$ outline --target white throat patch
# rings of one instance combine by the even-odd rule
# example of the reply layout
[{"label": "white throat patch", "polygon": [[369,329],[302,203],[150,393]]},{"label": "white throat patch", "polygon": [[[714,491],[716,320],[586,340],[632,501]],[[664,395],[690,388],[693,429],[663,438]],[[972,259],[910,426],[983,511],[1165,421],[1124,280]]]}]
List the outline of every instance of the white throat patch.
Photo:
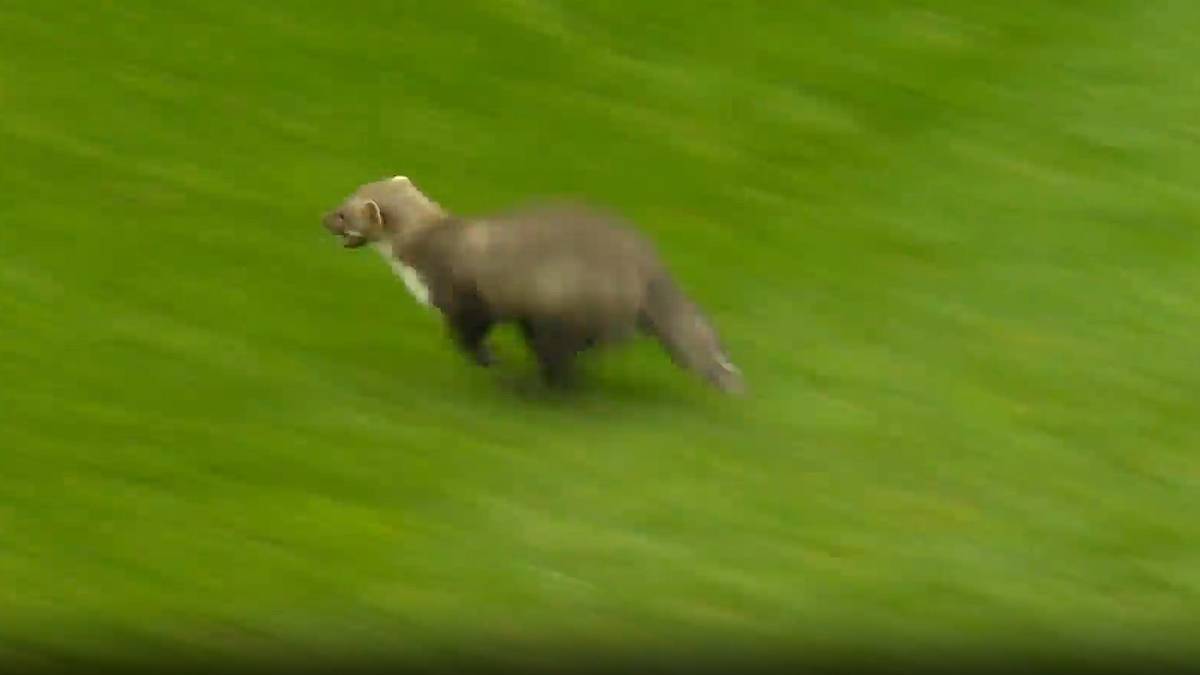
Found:
[{"label": "white throat patch", "polygon": [[427,307],[431,306],[429,289],[415,269],[403,263],[395,257],[390,242],[376,242],[375,247],[388,263],[396,275],[402,280],[409,291],[420,304]]}]

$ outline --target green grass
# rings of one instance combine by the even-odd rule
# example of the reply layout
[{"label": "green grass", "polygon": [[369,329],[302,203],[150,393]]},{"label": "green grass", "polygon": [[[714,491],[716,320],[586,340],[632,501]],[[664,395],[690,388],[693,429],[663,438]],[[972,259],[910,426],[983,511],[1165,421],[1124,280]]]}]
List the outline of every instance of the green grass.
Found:
[{"label": "green grass", "polygon": [[[604,641],[655,646],[691,638],[765,645],[1101,644],[1168,648],[1200,626],[1200,125],[1200,5],[1183,0],[754,2],[482,0],[456,2],[116,3],[59,1],[0,6],[0,654],[35,659],[75,654],[432,652],[462,638],[474,646]],[[318,215],[360,182],[404,172],[450,209],[475,214],[540,195],[574,194],[617,208],[643,225],[690,292],[710,311],[753,388],[747,400],[725,400],[673,368],[652,343],[590,359],[586,390],[564,401],[516,395],[510,383],[533,370],[512,332],[500,334],[501,371],[471,369],[374,254],[344,252],[319,228]]]}]

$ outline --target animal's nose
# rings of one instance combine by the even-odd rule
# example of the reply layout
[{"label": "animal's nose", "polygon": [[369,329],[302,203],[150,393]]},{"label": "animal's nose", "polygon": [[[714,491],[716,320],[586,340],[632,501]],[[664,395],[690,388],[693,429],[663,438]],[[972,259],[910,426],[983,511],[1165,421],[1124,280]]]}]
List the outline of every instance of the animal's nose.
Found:
[{"label": "animal's nose", "polygon": [[322,220],[323,226],[329,231],[336,234],[338,232],[334,216],[332,212],[330,212],[323,215]]}]

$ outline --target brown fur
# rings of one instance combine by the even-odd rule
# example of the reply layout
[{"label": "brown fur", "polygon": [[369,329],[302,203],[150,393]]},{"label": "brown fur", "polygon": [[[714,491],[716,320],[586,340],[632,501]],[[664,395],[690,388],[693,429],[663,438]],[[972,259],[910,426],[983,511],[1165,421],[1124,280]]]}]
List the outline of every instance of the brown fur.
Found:
[{"label": "brown fur", "polygon": [[483,218],[466,219],[449,214],[403,177],[365,184],[322,219],[326,228],[351,249],[369,243],[390,243],[392,256],[417,272],[429,290],[430,303],[440,311],[456,343],[483,366],[493,362],[485,341],[490,328],[505,321],[517,324],[537,358],[544,378],[553,384],[566,381],[574,356],[585,349],[627,340],[640,332],[656,337],[676,364],[701,376],[724,392],[739,393],[745,388],[739,371],[729,360],[710,321],[677,285],[650,244],[614,215],[573,204],[554,204],[516,210]]}]

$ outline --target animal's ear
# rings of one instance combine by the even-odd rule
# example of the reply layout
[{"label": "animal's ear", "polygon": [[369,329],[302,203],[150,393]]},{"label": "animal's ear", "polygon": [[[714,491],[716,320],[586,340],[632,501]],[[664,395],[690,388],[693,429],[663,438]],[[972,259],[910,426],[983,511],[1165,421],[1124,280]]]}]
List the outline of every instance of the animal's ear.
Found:
[{"label": "animal's ear", "polygon": [[362,207],[363,215],[367,222],[372,226],[382,226],[382,215],[378,205],[374,200],[366,200]]}]

